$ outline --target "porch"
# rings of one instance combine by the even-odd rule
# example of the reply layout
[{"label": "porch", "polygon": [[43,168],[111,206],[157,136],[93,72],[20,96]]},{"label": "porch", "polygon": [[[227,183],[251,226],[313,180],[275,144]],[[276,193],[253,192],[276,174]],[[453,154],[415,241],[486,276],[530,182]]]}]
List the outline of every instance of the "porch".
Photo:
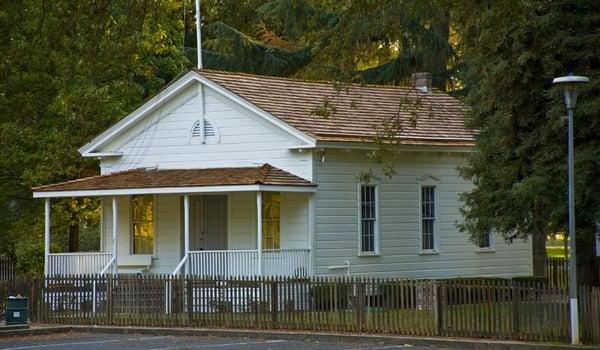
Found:
[{"label": "porch", "polygon": [[[46,199],[45,254],[45,276],[125,273],[186,275],[225,278],[260,276],[276,276],[307,277],[312,275],[311,251],[312,235],[311,202],[315,186],[288,173],[264,166],[258,168],[258,174],[264,178],[266,173],[278,172],[277,178],[294,177],[295,184],[270,183],[266,180],[251,180],[249,185],[228,184],[188,186],[184,189],[177,186],[167,190],[163,187],[129,188],[97,188],[115,181],[114,177],[120,177],[119,183],[124,183],[121,173],[89,178],[96,183],[93,189],[84,189],[86,179],[34,189],[34,196]],[[89,252],[50,253],[50,219],[52,198],[98,196],[101,200],[100,252]],[[141,177],[155,176],[165,179],[195,173],[195,179],[201,178],[202,170],[145,170]],[[213,174],[212,178],[222,178],[231,181],[226,174]],[[228,174],[236,168],[227,168]],[[254,168],[238,168],[247,171]],[[213,173],[221,169],[209,169]],[[47,190],[59,185],[54,191]],[[131,170],[128,177],[133,178]]]}]

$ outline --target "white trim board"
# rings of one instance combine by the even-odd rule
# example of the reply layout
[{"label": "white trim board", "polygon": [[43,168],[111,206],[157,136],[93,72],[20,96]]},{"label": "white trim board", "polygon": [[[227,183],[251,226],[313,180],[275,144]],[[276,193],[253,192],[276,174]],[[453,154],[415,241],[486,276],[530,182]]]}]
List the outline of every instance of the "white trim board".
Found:
[{"label": "white trim board", "polygon": [[[337,141],[317,141],[316,145],[303,145],[287,147],[291,150],[299,150],[319,148],[328,149],[326,148],[337,149],[360,150],[377,150],[378,146],[372,142],[359,142]],[[475,147],[467,146],[446,146],[440,145],[436,146],[426,145],[401,145],[394,147],[401,152],[416,152],[439,153],[476,153]]]},{"label": "white trim board", "polygon": [[194,71],[190,71],[131,113],[108,129],[77,150],[85,157],[90,157],[115,156],[114,152],[95,152],[101,147],[146,116],[157,108],[166,103],[175,95],[195,82],[198,82],[208,87],[246,109],[256,114],[278,128],[295,137],[304,144],[308,146],[315,146],[316,140],[269,113],[259,108],[253,104]]},{"label": "white trim board", "polygon": [[183,187],[136,188],[130,189],[81,190],[77,191],[61,191],[33,192],[33,198],[53,198],[76,197],[109,196],[115,196],[141,194],[190,194],[213,193],[241,192],[260,191],[291,192],[299,192],[303,193],[316,192],[316,186],[302,186],[280,185],[224,185],[220,186],[205,186]]}]

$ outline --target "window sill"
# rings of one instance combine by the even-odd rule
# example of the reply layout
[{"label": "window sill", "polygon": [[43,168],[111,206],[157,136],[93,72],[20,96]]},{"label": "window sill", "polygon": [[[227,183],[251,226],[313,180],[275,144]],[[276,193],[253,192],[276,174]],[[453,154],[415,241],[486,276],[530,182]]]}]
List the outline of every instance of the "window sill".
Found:
[{"label": "window sill", "polygon": [[378,252],[359,252],[358,256],[361,257],[377,257],[382,255]]},{"label": "window sill", "polygon": [[440,253],[439,251],[435,250],[423,250],[419,252],[419,255],[439,255]]},{"label": "window sill", "polygon": [[478,253],[494,253],[495,251],[495,249],[493,248],[476,248],[475,252]]}]

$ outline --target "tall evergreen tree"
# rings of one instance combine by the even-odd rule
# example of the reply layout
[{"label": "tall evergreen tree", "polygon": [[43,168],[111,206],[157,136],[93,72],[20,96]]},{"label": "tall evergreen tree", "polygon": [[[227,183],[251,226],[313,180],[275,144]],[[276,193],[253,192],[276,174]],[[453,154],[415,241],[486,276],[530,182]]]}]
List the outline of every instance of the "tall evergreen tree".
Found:
[{"label": "tall evergreen tree", "polygon": [[[80,1],[56,0],[49,2],[27,1],[5,1],[0,8],[0,165],[0,252],[14,252],[16,242],[41,241],[42,203],[31,198],[30,186],[76,178],[97,173],[95,160],[82,159],[76,149],[125,115],[184,69],[187,62],[179,50],[182,30],[180,1]],[[58,212],[65,211],[72,217],[77,215],[77,210],[69,210],[70,206],[61,204],[54,207]],[[76,223],[73,218],[56,225],[66,229]],[[78,229],[72,227],[70,235],[77,235]],[[77,243],[73,240],[70,245],[77,248]]]},{"label": "tall evergreen tree", "polygon": [[470,1],[457,1],[455,5],[463,10],[457,16],[462,50],[469,69],[465,81],[469,91],[466,101],[470,107],[470,125],[478,130],[477,141],[477,152],[470,157],[468,166],[462,168],[462,174],[477,185],[472,191],[463,195],[465,221],[459,227],[476,241],[489,229],[508,240],[533,238],[537,259],[545,258],[545,239],[548,234],[566,231],[567,220],[566,163],[566,138],[567,132],[564,107],[559,89],[551,85],[552,78],[572,72],[590,77],[591,83],[583,88],[575,115],[575,137],[576,217],[578,245],[581,259],[589,258],[592,254],[595,223],[600,216],[600,193],[596,189],[600,188],[600,115],[600,31],[600,13],[597,1],[554,0],[550,1],[530,1],[514,3],[488,1],[476,4]]}]

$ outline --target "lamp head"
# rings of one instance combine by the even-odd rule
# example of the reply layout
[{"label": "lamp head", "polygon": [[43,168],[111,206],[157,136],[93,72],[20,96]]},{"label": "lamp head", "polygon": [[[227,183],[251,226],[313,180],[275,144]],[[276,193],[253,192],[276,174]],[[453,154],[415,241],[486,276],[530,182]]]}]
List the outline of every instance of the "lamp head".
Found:
[{"label": "lamp head", "polygon": [[571,74],[567,76],[558,77],[553,80],[553,84],[556,84],[562,87],[564,96],[565,104],[567,109],[574,109],[577,101],[578,92],[580,85],[589,82],[589,78],[582,76],[576,76]]}]

